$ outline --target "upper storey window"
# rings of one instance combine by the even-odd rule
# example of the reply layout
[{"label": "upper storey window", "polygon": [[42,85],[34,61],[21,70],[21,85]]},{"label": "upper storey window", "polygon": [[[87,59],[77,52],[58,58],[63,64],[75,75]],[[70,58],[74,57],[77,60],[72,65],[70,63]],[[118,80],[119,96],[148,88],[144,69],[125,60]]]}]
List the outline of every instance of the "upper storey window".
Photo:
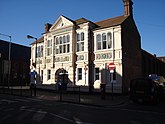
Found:
[{"label": "upper storey window", "polygon": [[98,34],[96,36],[96,49],[99,50],[106,49],[110,49],[112,46],[112,33],[110,32],[106,33]]},{"label": "upper storey window", "polygon": [[37,57],[43,57],[43,46],[38,46],[37,49]]},{"label": "upper storey window", "polygon": [[52,40],[48,40],[47,43],[47,56],[51,55],[52,53]]},{"label": "upper storey window", "polygon": [[55,38],[56,42],[55,40],[55,46],[56,54],[67,53],[71,52],[70,51],[70,35],[65,35],[67,36],[63,35],[65,36],[60,36]]},{"label": "upper storey window", "polygon": [[78,33],[77,36],[77,52],[82,51],[84,51],[84,32],[80,32],[82,33]]}]

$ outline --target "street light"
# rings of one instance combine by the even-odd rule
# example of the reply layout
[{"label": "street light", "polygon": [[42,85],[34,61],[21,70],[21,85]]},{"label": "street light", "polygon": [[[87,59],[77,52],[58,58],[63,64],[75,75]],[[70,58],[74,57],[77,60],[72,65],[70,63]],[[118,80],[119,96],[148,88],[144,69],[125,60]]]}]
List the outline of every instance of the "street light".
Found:
[{"label": "street light", "polygon": [[35,68],[36,68],[36,64],[37,54],[37,38],[34,37],[30,35],[27,35],[27,38],[30,39],[35,39],[36,41],[35,56],[35,63],[32,63]]},{"label": "street light", "polygon": [[[35,39],[36,41],[35,42],[36,46],[35,51],[35,63],[32,63],[35,68],[35,77],[34,90],[34,96],[36,96],[36,85],[37,81],[36,77],[37,79],[36,68],[37,54],[37,38],[34,37],[30,35],[27,35],[27,38],[30,39]],[[32,88],[32,87],[31,86],[31,88]]]},{"label": "street light", "polygon": [[8,65],[8,87],[9,89],[10,76],[10,74],[11,70],[10,72],[11,68],[11,36],[9,35],[4,34],[0,33],[0,35],[8,37],[10,39],[9,44],[8,58],[8,62],[9,60]]}]

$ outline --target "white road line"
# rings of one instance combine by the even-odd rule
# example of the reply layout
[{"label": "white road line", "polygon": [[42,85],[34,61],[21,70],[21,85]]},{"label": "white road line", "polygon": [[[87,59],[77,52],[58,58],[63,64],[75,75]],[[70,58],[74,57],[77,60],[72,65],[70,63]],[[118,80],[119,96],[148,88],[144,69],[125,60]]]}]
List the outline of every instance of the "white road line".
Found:
[{"label": "white road line", "polygon": [[66,121],[78,124],[82,124],[83,123],[88,124],[92,124],[94,123],[82,122],[83,121],[69,119],[65,117],[52,113],[49,113],[45,111],[40,111],[31,109],[27,109],[23,107],[21,107],[20,110],[25,111],[33,112],[43,114],[50,114],[50,115],[61,119]]},{"label": "white road line", "polygon": [[18,102],[13,100],[2,99],[1,102],[5,102],[12,103]]},{"label": "white road line", "polygon": [[38,111],[31,109],[20,108],[20,110],[32,112],[36,112],[42,114],[47,114],[47,112],[43,111]]},{"label": "white road line", "polygon": [[72,120],[59,115],[52,113],[48,113],[51,115],[59,118],[65,120],[69,122],[75,122]]},{"label": "white road line", "polygon": [[26,99],[39,102],[43,101],[44,100],[32,98],[26,98]]},{"label": "white road line", "polygon": [[29,100],[23,99],[14,99],[17,101],[25,102],[29,102]]}]

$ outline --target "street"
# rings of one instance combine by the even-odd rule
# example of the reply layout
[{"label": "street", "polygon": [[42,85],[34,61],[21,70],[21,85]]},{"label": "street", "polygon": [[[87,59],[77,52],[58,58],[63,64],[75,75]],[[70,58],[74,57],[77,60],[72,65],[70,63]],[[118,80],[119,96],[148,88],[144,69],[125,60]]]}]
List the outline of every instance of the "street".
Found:
[{"label": "street", "polygon": [[164,124],[165,122],[165,110],[164,103],[161,103],[157,105],[147,105],[135,104],[130,101],[127,102],[120,105],[108,107],[102,107],[94,106],[90,105],[90,106],[86,105],[69,103],[65,102],[58,102],[39,99],[33,98],[14,96],[0,94],[0,112],[1,110],[0,117],[0,123],[3,124],[30,124],[28,123],[35,124],[39,123],[42,124],[51,124],[60,123],[64,124],[73,123],[81,124],[79,123],[96,124],[121,124],[119,123],[126,124]]}]

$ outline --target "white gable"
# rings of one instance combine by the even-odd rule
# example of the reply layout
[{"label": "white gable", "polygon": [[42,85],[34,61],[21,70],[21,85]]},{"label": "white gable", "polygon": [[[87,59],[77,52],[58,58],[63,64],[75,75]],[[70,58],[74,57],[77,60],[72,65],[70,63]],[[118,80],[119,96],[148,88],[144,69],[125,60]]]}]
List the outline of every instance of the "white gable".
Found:
[{"label": "white gable", "polygon": [[72,22],[63,16],[60,16],[52,26],[50,29],[50,31],[51,31],[62,28],[66,27],[74,25],[73,24],[73,22]]}]

